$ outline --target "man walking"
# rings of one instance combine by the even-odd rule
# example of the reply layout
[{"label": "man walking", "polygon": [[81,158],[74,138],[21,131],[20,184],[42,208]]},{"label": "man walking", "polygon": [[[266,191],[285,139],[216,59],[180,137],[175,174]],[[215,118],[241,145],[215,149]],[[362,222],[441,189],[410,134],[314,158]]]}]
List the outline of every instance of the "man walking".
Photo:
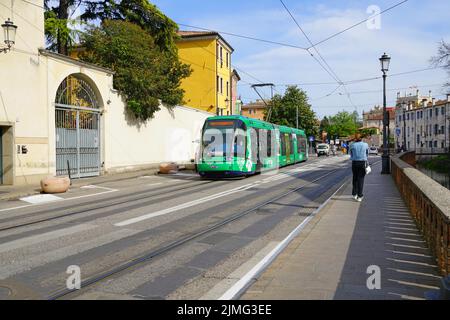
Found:
[{"label": "man walking", "polygon": [[357,133],[355,137],[355,142],[350,145],[350,159],[352,162],[353,184],[352,195],[356,201],[361,202],[363,198],[363,194],[364,178],[366,174],[365,167],[366,169],[366,163],[368,159],[368,152],[369,148],[367,143],[362,142],[361,134]]}]

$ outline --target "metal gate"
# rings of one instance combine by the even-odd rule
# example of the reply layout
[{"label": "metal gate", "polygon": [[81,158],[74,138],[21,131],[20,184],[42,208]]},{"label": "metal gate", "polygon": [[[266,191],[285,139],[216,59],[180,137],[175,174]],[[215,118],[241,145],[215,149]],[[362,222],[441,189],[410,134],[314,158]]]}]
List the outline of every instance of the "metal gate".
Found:
[{"label": "metal gate", "polygon": [[71,177],[77,178],[91,176],[95,176],[100,174],[100,113],[94,91],[85,81],[73,76],[69,76],[63,81],[58,89],[56,98],[55,109],[56,145],[56,175],[69,175],[69,169]]}]

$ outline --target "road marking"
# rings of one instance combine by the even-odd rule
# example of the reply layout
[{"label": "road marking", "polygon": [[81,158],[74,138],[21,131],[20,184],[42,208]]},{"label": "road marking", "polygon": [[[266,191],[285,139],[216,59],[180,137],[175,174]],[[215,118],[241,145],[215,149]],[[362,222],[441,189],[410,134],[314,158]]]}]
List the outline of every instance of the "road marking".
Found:
[{"label": "road marking", "polygon": [[[59,202],[64,201],[78,199],[95,196],[106,194],[119,191],[120,190],[107,188],[105,187],[101,187],[104,189],[110,189],[107,191],[102,192],[86,195],[78,196],[66,198],[60,198]],[[41,205],[50,203],[48,200],[47,202],[35,203],[15,207],[0,209],[0,213],[1,212],[12,210],[21,209],[29,207]],[[50,202],[54,202],[56,201],[52,201]]]},{"label": "road marking", "polygon": [[340,190],[347,183],[345,182],[318,208],[301,222],[288,236],[284,239],[270,252],[262,259],[246,274],[242,277],[221,296],[217,300],[231,300],[239,296],[251,283],[253,278],[254,279],[266,269],[275,259],[318,213],[325,207],[328,203]]},{"label": "road marking", "polygon": [[147,187],[159,185],[163,184],[161,183],[153,183],[152,184],[148,184],[146,185]]},{"label": "road marking", "polygon": [[115,190],[117,189],[108,188],[110,187],[105,187],[94,185],[88,185],[84,186],[81,186],[80,189],[103,189],[108,190],[110,191]]},{"label": "road marking", "polygon": [[0,253],[17,249],[31,245],[40,243],[46,241],[83,231],[89,230],[98,227],[94,225],[82,224],[71,227],[45,233],[24,238],[4,243],[0,245]]},{"label": "road marking", "polygon": [[258,185],[253,183],[252,183],[232,189],[215,194],[202,198],[169,208],[146,214],[133,218],[122,221],[114,224],[114,226],[122,227],[156,217],[177,211],[200,204],[222,197],[230,195],[239,192],[247,190]]},{"label": "road marking", "polygon": [[34,195],[26,197],[20,198],[21,201],[27,202],[33,204],[39,204],[51,202],[58,201],[62,200],[63,198],[56,196],[52,194],[37,194],[39,195]]}]

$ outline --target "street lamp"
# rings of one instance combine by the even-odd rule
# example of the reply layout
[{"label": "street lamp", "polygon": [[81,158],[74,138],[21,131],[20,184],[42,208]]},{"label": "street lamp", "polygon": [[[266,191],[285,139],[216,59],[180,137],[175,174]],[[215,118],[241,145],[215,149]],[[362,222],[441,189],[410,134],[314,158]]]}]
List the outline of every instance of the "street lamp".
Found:
[{"label": "street lamp", "polygon": [[381,70],[383,73],[383,144],[382,165],[382,169],[381,174],[390,174],[390,162],[388,150],[388,135],[387,128],[389,124],[389,116],[386,111],[386,77],[387,77],[386,73],[389,69],[390,58],[385,52],[379,59],[381,66]]},{"label": "street lamp", "polygon": [[0,26],[3,28],[4,34],[4,42],[6,46],[5,48],[0,48],[0,52],[5,52],[5,53],[10,50],[10,48],[14,45],[17,26],[13,24],[13,23],[8,17],[8,20],[3,24]]}]

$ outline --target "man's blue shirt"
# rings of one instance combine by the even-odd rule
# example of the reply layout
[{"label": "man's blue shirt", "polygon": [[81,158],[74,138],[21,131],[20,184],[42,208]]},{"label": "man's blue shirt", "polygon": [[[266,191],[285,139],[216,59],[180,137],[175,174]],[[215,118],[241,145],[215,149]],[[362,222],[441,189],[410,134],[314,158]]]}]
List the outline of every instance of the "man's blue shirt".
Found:
[{"label": "man's blue shirt", "polygon": [[355,142],[350,145],[350,160],[355,161],[367,161],[369,147],[367,143],[361,141],[359,142]]}]

